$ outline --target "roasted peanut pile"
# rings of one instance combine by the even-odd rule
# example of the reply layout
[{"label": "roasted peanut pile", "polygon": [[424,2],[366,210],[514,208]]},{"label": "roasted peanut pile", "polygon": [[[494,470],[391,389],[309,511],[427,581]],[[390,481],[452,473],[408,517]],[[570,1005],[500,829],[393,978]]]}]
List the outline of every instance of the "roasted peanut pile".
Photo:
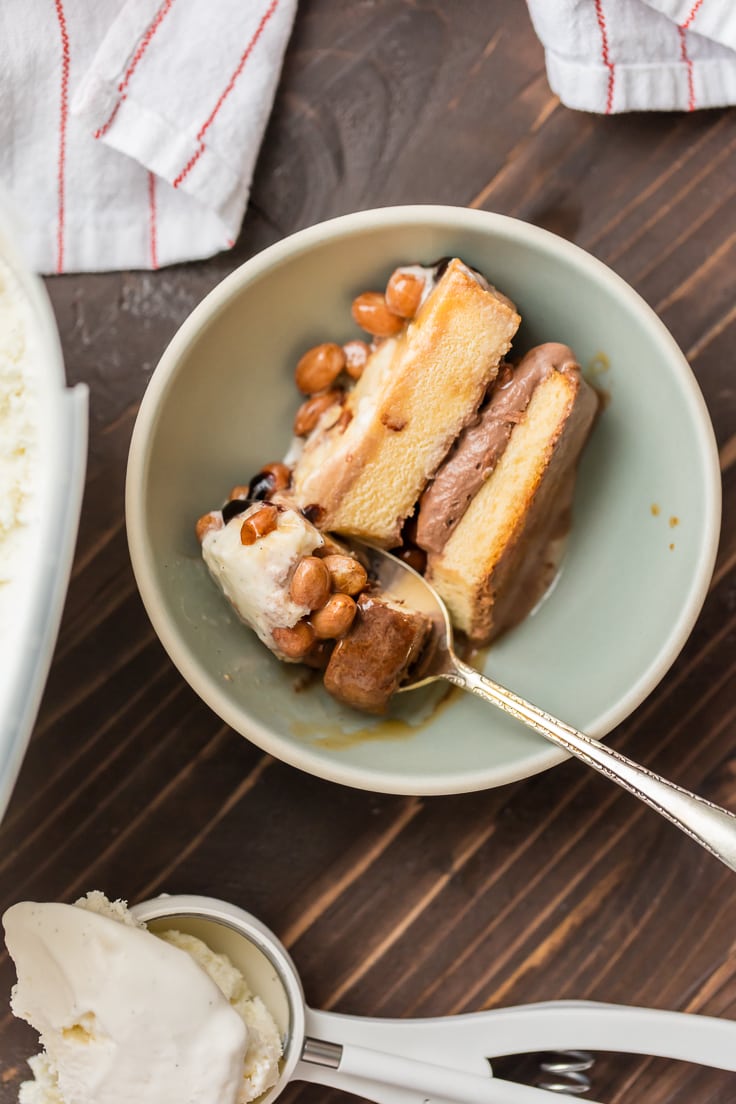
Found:
[{"label": "roasted peanut pile", "polygon": [[315,642],[338,639],[345,635],[351,627],[357,611],[355,599],[368,585],[367,573],[361,563],[349,555],[329,553],[322,556],[316,554],[302,558],[295,568],[290,585],[290,594],[293,600],[310,608],[311,613],[294,627],[273,630],[274,640],[283,653],[293,659],[301,659],[311,650]]},{"label": "roasted peanut pile", "polygon": [[308,397],[298,409],[294,423],[294,434],[299,437],[307,436],[314,429],[322,414],[336,403],[342,403],[345,397],[345,386],[341,386],[340,378],[343,374],[355,382],[362,374],[370,353],[382,339],[397,335],[415,314],[419,306],[425,286],[424,280],[414,272],[397,268],[389,279],[385,292],[368,291],[357,296],[352,305],[352,315],[356,323],[372,337],[372,346],[362,340],[352,340],[341,346],[334,343],[322,343],[306,351],[297,364],[295,378],[298,389]]}]

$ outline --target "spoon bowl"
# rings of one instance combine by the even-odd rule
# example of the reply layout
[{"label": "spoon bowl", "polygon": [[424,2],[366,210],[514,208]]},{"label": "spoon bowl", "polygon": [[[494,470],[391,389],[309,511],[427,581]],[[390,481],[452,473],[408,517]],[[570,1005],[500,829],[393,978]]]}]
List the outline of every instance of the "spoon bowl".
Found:
[{"label": "spoon bowl", "polygon": [[455,655],[452,625],[445,604],[435,589],[417,572],[397,557],[370,544],[354,540],[350,544],[365,562],[370,576],[389,597],[430,616],[433,631],[423,659],[412,677],[404,683],[400,692],[410,691],[439,680],[445,680],[482,698],[627,790],[677,826],[732,870],[736,870],[736,815],[680,787],[560,720],[475,670]]}]

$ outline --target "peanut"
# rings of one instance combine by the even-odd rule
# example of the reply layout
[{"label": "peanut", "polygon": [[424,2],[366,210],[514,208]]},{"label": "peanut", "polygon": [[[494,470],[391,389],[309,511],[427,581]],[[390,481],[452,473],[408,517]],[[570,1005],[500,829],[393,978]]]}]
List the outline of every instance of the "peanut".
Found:
[{"label": "peanut", "polygon": [[332,554],[324,557],[322,561],[328,571],[332,586],[336,592],[351,596],[359,594],[365,587],[367,583],[367,574],[365,569],[359,561],[350,556],[338,554]]},{"label": "peanut", "polygon": [[223,521],[221,515],[211,512],[200,517],[196,523],[195,530],[197,538],[201,544],[208,532],[218,530],[223,527]]},{"label": "peanut", "polygon": [[302,620],[292,627],[275,628],[272,633],[273,639],[280,651],[290,659],[298,660],[303,658],[310,650],[315,640],[315,635],[313,629],[306,621]]},{"label": "peanut", "polygon": [[333,641],[323,641],[315,639],[314,643],[310,649],[302,659],[304,664],[316,670],[324,671],[328,664],[334,643]]},{"label": "peanut", "polygon": [[355,380],[359,379],[363,372],[370,353],[370,349],[366,342],[358,339],[346,343],[343,347],[343,351],[345,355],[345,370],[350,377]]},{"label": "peanut", "polygon": [[275,491],[286,489],[289,485],[291,480],[291,471],[289,467],[283,463],[279,462],[264,465],[260,474],[267,477],[272,484],[272,490]]},{"label": "peanut", "polygon": [[[291,475],[290,470],[285,464],[278,462],[265,465],[251,480],[247,488],[247,498],[251,501],[259,501],[266,500],[276,492],[284,489],[289,486]],[[242,488],[234,488],[234,490],[242,490]]]},{"label": "peanut", "polygon": [[239,500],[247,500],[250,496],[250,489],[249,485],[236,485],[231,489],[228,497],[228,501]]},{"label": "peanut", "polygon": [[323,608],[314,613],[310,619],[317,639],[338,638],[345,635],[351,626],[356,614],[357,608],[353,599],[347,595],[339,593],[332,595]]},{"label": "peanut", "polygon": [[322,414],[331,406],[342,398],[343,392],[337,388],[319,395],[314,396],[306,400],[299,408],[295,417],[293,428],[296,436],[305,436],[313,430]]},{"label": "peanut", "polygon": [[330,596],[330,574],[324,561],[314,556],[305,556],[297,565],[290,584],[290,595],[294,602],[306,606],[311,610],[319,610],[324,606]]},{"label": "peanut", "polygon": [[241,543],[246,546],[254,544],[258,540],[277,528],[278,511],[274,505],[266,504],[245,519],[241,527],[240,535]]},{"label": "peanut", "polygon": [[405,319],[413,318],[417,311],[424,289],[424,280],[414,273],[396,269],[388,281],[385,296],[388,308],[395,314]]},{"label": "peanut", "polygon": [[378,292],[365,292],[357,297],[352,303],[352,315],[356,323],[363,329],[374,336],[387,337],[397,334],[404,327],[404,320],[389,309],[384,296]]},{"label": "peanut", "polygon": [[297,365],[295,376],[297,387],[306,395],[322,391],[330,387],[344,368],[347,361],[342,347],[334,343],[323,343],[308,350],[300,359]]}]

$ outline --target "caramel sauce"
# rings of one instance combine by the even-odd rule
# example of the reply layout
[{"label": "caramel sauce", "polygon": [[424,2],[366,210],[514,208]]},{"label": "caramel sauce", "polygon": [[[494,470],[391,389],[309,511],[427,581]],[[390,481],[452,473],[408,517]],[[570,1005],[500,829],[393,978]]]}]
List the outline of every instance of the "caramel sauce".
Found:
[{"label": "caramel sauce", "polygon": [[593,381],[603,374],[610,370],[611,365],[609,357],[600,350],[588,363],[585,374],[589,381]]},{"label": "caramel sauce", "polygon": [[[671,530],[675,528],[680,524],[680,519],[675,515],[671,515],[668,520],[668,524]],[[652,516],[656,517],[660,515],[661,509],[659,505],[653,502],[650,507],[650,511]],[[668,547],[671,552],[675,549],[675,543],[669,543]]]},{"label": "caramel sauce", "polygon": [[[391,715],[376,719],[350,732],[338,724],[319,724],[312,722],[292,721],[290,728],[295,737],[309,740],[319,747],[331,750],[344,750],[371,741],[407,739],[417,736],[429,722],[442,714],[462,695],[463,691],[449,683],[437,682],[430,688],[419,692],[417,718],[412,721]],[[458,652],[467,663],[482,672],[491,645],[471,646],[461,640],[458,644]],[[294,686],[295,692],[317,689],[320,672],[309,672],[314,677],[303,680],[298,679]]]},{"label": "caramel sauce", "polygon": [[330,750],[344,750],[371,741],[381,741],[413,738],[420,733],[428,722],[443,713],[448,707],[462,692],[459,688],[453,687],[447,682],[441,695],[427,713],[416,722],[412,722],[396,717],[377,718],[373,724],[369,724],[352,731],[347,731],[338,724],[320,725],[309,722],[292,722],[291,729],[294,736],[310,740],[318,747]]},{"label": "caramel sauce", "polygon": [[597,392],[599,399],[599,408],[597,418],[603,413],[610,403],[612,397],[610,391],[600,385],[600,377],[609,371],[611,366],[609,357],[600,350],[588,363],[583,373],[587,383]]}]

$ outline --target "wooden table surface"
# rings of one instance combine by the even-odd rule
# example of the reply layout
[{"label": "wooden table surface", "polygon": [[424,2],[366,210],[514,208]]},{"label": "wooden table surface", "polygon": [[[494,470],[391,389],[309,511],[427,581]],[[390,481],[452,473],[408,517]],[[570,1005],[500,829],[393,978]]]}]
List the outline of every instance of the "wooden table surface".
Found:
[{"label": "wooden table surface", "polygon": [[[736,809],[734,638],[736,630],[736,436],[733,350],[736,339],[736,115],[731,111],[598,117],[569,111],[551,94],[524,3],[471,0],[451,5],[421,0],[302,0],[242,233],[234,250],[208,261],[155,272],[62,277],[48,281],[64,345],[68,377],[90,385],[90,444],[86,493],[73,575],[53,667],[24,767],[0,834],[0,907],[25,898],[69,901],[92,887],[135,901],[163,891],[213,894],[254,911],[281,936],[294,956],[312,1006],[375,1016],[437,1015],[557,998],[587,998],[736,1017],[736,882],[726,869],[643,806],[574,761],[513,787],[464,796],[418,799],[355,792],[313,778],[271,759],[223,725],[182,681],[154,636],[135,588],[124,533],[123,490],[128,444],[139,401],[166,342],[206,292],[245,258],[294,230],[349,210],[405,202],[443,202],[504,212],[552,229],[589,250],[631,283],[662,317],[691,361],[716,426],[724,479],[724,525],[716,573],[702,615],[674,668],[642,707],[609,738],[612,745],[701,794]],[[597,1101],[714,1104],[734,1099],[734,1076],[671,1063],[618,1056],[597,1061],[592,1082]],[[13,1102],[35,1034],[0,1011],[0,1104]],[[309,1102],[339,1095],[297,1085],[284,1098]],[[0,993],[7,995],[14,975],[5,952],[0,959]]]}]

